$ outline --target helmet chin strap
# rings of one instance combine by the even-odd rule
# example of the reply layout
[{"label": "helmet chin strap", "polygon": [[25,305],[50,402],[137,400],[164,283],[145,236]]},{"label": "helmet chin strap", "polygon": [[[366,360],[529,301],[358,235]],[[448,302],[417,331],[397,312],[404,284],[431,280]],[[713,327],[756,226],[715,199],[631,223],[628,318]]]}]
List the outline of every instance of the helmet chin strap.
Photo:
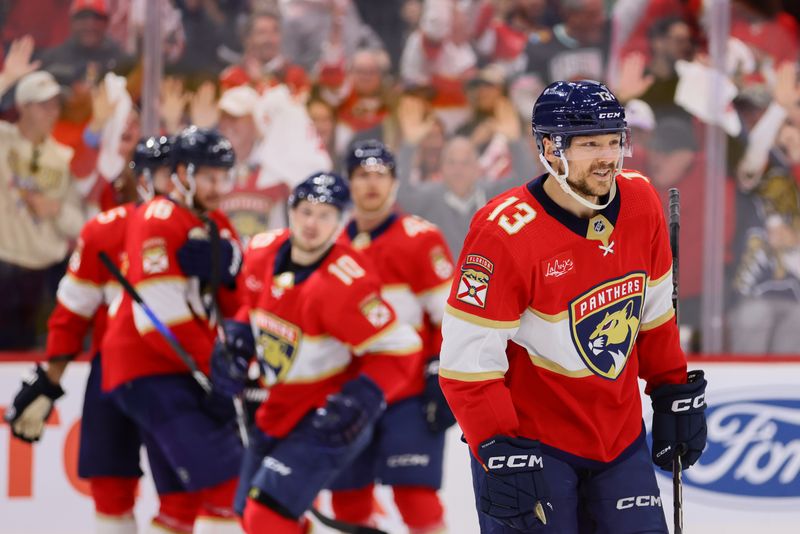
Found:
[{"label": "helmet chin strap", "polygon": [[583,206],[595,210],[602,210],[609,206],[615,197],[617,189],[616,182],[616,176],[621,169],[624,156],[621,154],[613,173],[612,178],[612,182],[608,197],[608,201],[604,204],[595,204],[574,192],[569,185],[567,178],[569,174],[569,164],[562,152],[559,152],[559,157],[564,167],[564,173],[559,173],[552,167],[550,163],[545,157],[543,153],[539,153],[540,160],[545,168],[556,180],[563,191]]},{"label": "helmet chin strap", "polygon": [[177,191],[183,196],[185,202],[190,209],[194,209],[194,195],[196,191],[196,183],[194,179],[194,164],[192,162],[186,166],[186,175],[189,185],[188,190],[183,184],[175,172],[172,173],[170,178]]}]

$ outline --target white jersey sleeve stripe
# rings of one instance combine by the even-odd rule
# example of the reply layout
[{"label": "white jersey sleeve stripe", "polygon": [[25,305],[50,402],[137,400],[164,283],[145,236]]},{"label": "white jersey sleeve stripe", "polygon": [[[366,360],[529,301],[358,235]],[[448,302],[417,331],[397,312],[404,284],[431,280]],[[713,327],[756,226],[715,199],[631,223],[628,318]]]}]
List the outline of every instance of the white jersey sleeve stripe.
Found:
[{"label": "white jersey sleeve stripe", "polygon": [[440,355],[441,367],[452,372],[472,374],[489,373],[498,373],[503,376],[508,369],[508,362],[505,351],[508,340],[512,338],[517,331],[518,326],[509,328],[499,328],[476,324],[463,319],[449,311],[444,316],[442,327],[443,340]]},{"label": "white jersey sleeve stripe", "polygon": [[673,288],[671,271],[669,271],[665,277],[661,277],[656,283],[648,283],[642,315],[642,326],[648,325],[653,322],[661,319],[670,311],[674,312],[672,304],[672,292]]},{"label": "white jersey sleeve stripe", "polygon": [[417,296],[421,303],[423,308],[428,315],[432,323],[438,325],[442,322],[452,282],[449,280],[438,286],[417,294]]},{"label": "white jersey sleeve stripe", "polygon": [[386,285],[381,288],[381,297],[394,309],[397,319],[401,323],[408,324],[415,328],[420,328],[422,324],[422,307],[408,285]]},{"label": "white jersey sleeve stripe", "polygon": [[570,331],[570,324],[567,315],[548,316],[544,317],[528,308],[523,314],[520,330],[512,340],[527,350],[529,354],[536,355],[534,363],[541,367],[549,368],[560,374],[566,374],[587,371],[585,363],[575,348]]},{"label": "white jersey sleeve stripe", "polygon": [[57,292],[57,299],[60,304],[73,313],[90,320],[104,300],[103,288],[97,284],[79,279],[68,272],[60,281]]},{"label": "white jersey sleeve stripe", "polygon": [[421,350],[422,344],[419,336],[413,328],[407,324],[402,324],[395,321],[392,325],[355,347],[353,347],[353,352],[359,356],[370,354],[401,356],[409,355]]},{"label": "white jersey sleeve stripe", "polygon": [[[158,319],[167,325],[174,325],[191,319],[192,314],[187,302],[187,282],[185,278],[177,277],[164,277],[145,281],[135,286],[142,299],[150,308]],[[156,328],[139,305],[133,302],[133,310],[134,322],[138,332],[142,335]]]}]

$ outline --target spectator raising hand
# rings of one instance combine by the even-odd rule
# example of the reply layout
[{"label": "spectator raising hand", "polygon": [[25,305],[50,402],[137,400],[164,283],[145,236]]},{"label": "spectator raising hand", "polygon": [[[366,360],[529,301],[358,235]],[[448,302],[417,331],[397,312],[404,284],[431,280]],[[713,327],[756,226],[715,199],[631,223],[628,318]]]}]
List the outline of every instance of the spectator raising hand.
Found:
[{"label": "spectator raising hand", "polygon": [[614,90],[621,102],[627,102],[640,97],[646,93],[648,89],[652,86],[655,80],[655,76],[646,72],[646,60],[644,54],[637,52],[633,52],[625,56],[621,65],[619,79],[617,85]]},{"label": "spectator raising hand", "polygon": [[168,132],[176,132],[180,129],[186,107],[189,102],[191,95],[184,90],[183,80],[173,77],[167,77],[162,80],[160,91],[160,103],[159,115],[164,129]]},{"label": "spectator raising hand", "polygon": [[189,103],[189,109],[190,119],[192,124],[202,128],[210,128],[215,126],[219,120],[219,113],[217,105],[216,91],[216,87],[213,82],[207,81],[200,85],[198,89],[191,97]]},{"label": "spectator raising hand", "polygon": [[20,79],[26,75],[38,69],[40,65],[40,61],[31,61],[35,45],[33,38],[29,34],[13,41],[10,46],[3,65],[2,71],[0,71],[0,93],[5,92]]},{"label": "spectator raising hand", "polygon": [[433,123],[432,117],[427,116],[426,103],[423,99],[415,96],[405,95],[398,101],[397,115],[403,142],[412,145],[418,145],[430,130]]},{"label": "spectator raising hand", "polygon": [[90,121],[87,126],[88,130],[95,135],[99,135],[108,120],[114,112],[115,106],[110,100],[105,83],[101,83],[96,86],[91,88],[91,100],[92,116]]}]

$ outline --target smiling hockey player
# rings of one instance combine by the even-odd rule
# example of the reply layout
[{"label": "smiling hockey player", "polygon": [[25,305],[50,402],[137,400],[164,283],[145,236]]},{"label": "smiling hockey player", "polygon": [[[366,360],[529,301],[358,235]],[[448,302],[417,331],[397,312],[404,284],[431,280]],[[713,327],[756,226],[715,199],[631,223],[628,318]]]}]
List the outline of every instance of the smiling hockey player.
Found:
[{"label": "smiling hockey player", "polygon": [[[622,170],[623,155],[629,144],[623,107],[605,86],[596,82],[555,82],[545,89],[533,107],[533,131],[547,174],[495,198],[474,217],[459,263],[460,272],[453,285],[444,319],[440,374],[442,387],[464,432],[471,451],[476,499],[482,533],[541,532],[565,534],[588,533],[667,533],[644,432],[637,378],[643,378],[654,405],[654,463],[668,469],[677,450],[682,450],[684,467],[696,462],[706,442],[703,372],[687,373],[671,303],[672,269],[668,235],[659,199],[648,179],[636,172]],[[621,499],[647,495],[652,506],[618,506]]]}]

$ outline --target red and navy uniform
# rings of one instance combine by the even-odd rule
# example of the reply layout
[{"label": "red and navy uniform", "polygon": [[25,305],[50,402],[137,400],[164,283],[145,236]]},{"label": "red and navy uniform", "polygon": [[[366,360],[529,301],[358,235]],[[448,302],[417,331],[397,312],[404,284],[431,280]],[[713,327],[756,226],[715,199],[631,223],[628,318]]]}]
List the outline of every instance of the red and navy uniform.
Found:
[{"label": "red and navy uniform", "polygon": [[[357,523],[365,523],[373,513],[372,485],[376,481],[392,486],[400,512],[409,527],[428,527],[442,522],[442,507],[436,494],[441,485],[445,433],[434,433],[429,430],[424,419],[424,401],[421,396],[425,383],[424,367],[430,359],[438,357],[441,344],[441,322],[453,272],[452,260],[443,235],[433,223],[415,216],[392,214],[383,222],[370,232],[359,232],[355,220],[348,224],[339,241],[355,248],[371,260],[381,277],[381,295],[394,309],[400,322],[414,327],[424,344],[424,350],[414,362],[412,378],[379,421],[372,442],[347,471],[330,486],[334,491],[332,505],[338,518]],[[418,462],[398,462],[397,458],[412,457],[424,459]]]},{"label": "red and navy uniform", "polygon": [[590,219],[579,219],[559,207],[545,194],[543,177],[498,196],[475,215],[459,261],[461,273],[453,285],[443,323],[443,341],[440,372],[441,384],[473,452],[483,440],[498,434],[539,439],[542,444],[578,457],[601,462],[613,461],[642,434],[642,414],[637,378],[646,379],[648,392],[661,384],[686,382],[686,359],[681,349],[671,301],[672,259],[660,200],[646,177],[634,171],[622,171],[617,177],[618,193],[612,203]]},{"label": "red and navy uniform", "polygon": [[[579,218],[557,205],[544,190],[545,176],[498,196],[475,215],[459,261],[460,272],[452,288],[443,323],[440,382],[472,452],[473,483],[478,496],[487,477],[476,453],[481,443],[496,435],[541,440],[544,479],[549,489],[548,525],[541,528],[543,533],[577,534],[584,521],[591,521],[600,532],[667,532],[650,454],[644,436],[638,378],[646,380],[648,393],[662,384],[683,384],[687,381],[686,360],[681,348],[672,303],[672,258],[660,200],[647,178],[634,171],[621,171],[616,178],[618,192],[609,205],[590,218]],[[515,531],[478,511],[483,534],[509,534]],[[622,507],[618,505],[631,495],[651,495],[651,507]]]},{"label": "red and navy uniform", "polygon": [[[255,415],[258,430],[253,437],[254,446],[246,452],[236,504],[237,510],[243,510],[252,487],[268,495],[293,517],[300,517],[322,488],[344,468],[367,443],[370,433],[365,433],[349,447],[337,448],[321,445],[310,426],[315,409],[325,406],[328,396],[338,392],[346,382],[363,372],[382,390],[387,402],[393,402],[404,392],[421,349],[420,339],[411,326],[397,321],[394,310],[381,296],[381,283],[371,262],[356,251],[342,244],[334,244],[316,264],[300,267],[291,262],[291,244],[289,232],[285,230],[256,235],[249,243],[242,272],[244,306],[236,315],[237,320],[252,324],[259,357],[271,392]],[[276,472],[287,474],[279,477],[280,488],[274,486]],[[268,449],[270,462],[262,461]]]}]

